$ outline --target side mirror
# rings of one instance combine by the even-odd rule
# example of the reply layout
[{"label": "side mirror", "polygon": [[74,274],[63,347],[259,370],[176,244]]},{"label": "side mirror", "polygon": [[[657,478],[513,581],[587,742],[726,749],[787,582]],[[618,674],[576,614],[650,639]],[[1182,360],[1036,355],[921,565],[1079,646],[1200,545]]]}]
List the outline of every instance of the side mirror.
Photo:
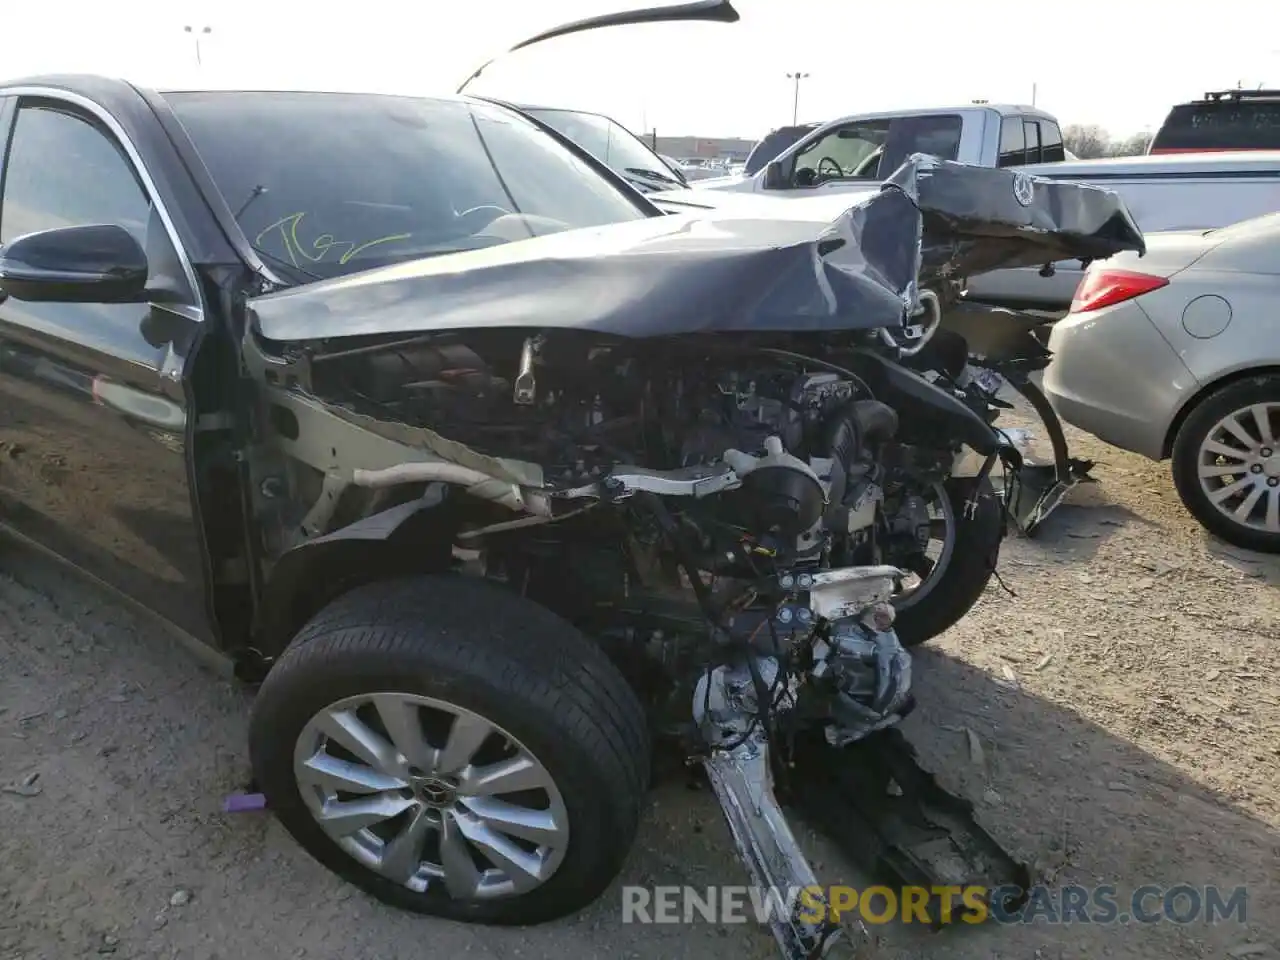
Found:
[{"label": "side mirror", "polygon": [[18,300],[38,302],[97,303],[121,303],[142,302],[147,299],[148,261],[142,246],[129,232],[117,225],[90,225],[45,230],[17,237],[0,249],[0,292]]},{"label": "side mirror", "polygon": [[765,189],[784,189],[787,185],[787,178],[784,170],[782,161],[775,160],[767,164],[765,168],[764,181],[764,185]]}]

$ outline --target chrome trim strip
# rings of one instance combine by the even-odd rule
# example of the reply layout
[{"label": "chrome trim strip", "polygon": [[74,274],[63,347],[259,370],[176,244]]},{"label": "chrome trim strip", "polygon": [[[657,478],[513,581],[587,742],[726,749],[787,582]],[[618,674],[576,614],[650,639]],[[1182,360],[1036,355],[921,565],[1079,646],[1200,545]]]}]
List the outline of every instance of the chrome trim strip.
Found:
[{"label": "chrome trim strip", "polygon": [[[79,94],[57,88],[27,85],[3,88],[5,96],[24,97],[37,97],[48,100],[66,102],[94,116],[113,134],[128,156],[163,223],[176,252],[197,303],[198,316],[189,318],[203,322],[205,315],[203,294],[191,261],[183,246],[173,221],[159,194],[158,190],[135,145],[115,118],[97,103]],[[14,127],[21,104],[16,103]]]}]

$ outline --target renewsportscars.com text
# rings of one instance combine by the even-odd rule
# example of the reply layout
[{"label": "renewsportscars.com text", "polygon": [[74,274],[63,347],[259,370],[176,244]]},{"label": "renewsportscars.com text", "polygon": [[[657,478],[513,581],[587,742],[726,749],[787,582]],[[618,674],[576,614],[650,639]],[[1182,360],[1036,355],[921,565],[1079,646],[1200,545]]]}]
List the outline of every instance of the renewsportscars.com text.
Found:
[{"label": "renewsportscars.com text", "polygon": [[1004,905],[1021,892],[1018,888],[969,886],[901,887],[873,886],[861,889],[846,886],[810,887],[781,890],[747,886],[716,886],[701,888],[674,886],[622,887],[622,921],[628,923],[767,923],[775,917],[793,917],[808,924],[857,918],[868,924],[900,923],[979,923],[1118,924],[1246,922],[1247,889],[1184,884],[1168,886],[1144,885],[1123,893],[1116,886],[1103,884],[1091,887],[1070,884],[1056,889],[1041,885],[1031,888],[1021,906],[1013,910]]}]

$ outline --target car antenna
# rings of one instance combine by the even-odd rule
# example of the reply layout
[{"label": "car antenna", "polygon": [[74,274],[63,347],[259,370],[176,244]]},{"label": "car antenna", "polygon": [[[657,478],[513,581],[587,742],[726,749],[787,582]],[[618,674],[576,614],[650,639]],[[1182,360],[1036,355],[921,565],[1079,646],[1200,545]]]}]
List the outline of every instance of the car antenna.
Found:
[{"label": "car antenna", "polygon": [[729,0],[692,0],[681,4],[619,12],[585,18],[558,26],[529,37],[483,63],[462,82],[455,92],[459,95],[492,64],[506,55],[543,41],[571,34],[604,27],[643,23],[700,21],[730,23],[737,22],[741,17]]},{"label": "car antenna", "polygon": [[246,200],[235,214],[235,218],[238,222],[242,216],[252,203],[260,197],[268,192],[268,188],[260,184],[255,186]]}]

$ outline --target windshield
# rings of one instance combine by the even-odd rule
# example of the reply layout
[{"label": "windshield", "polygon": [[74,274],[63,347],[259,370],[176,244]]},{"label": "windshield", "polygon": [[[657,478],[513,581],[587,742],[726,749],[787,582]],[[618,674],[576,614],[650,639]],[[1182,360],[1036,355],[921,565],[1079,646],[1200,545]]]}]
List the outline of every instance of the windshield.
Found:
[{"label": "windshield", "polygon": [[524,111],[550,126],[619,173],[649,174],[678,183],[676,174],[636,136],[608,117],[560,108],[522,107]]},{"label": "windshield", "polygon": [[287,269],[293,282],[332,277],[409,259],[483,247],[566,230],[637,219],[646,215],[631,199],[528,120],[504,108],[474,102],[371,95],[313,93],[203,92],[166,95],[247,238],[279,273]]}]

